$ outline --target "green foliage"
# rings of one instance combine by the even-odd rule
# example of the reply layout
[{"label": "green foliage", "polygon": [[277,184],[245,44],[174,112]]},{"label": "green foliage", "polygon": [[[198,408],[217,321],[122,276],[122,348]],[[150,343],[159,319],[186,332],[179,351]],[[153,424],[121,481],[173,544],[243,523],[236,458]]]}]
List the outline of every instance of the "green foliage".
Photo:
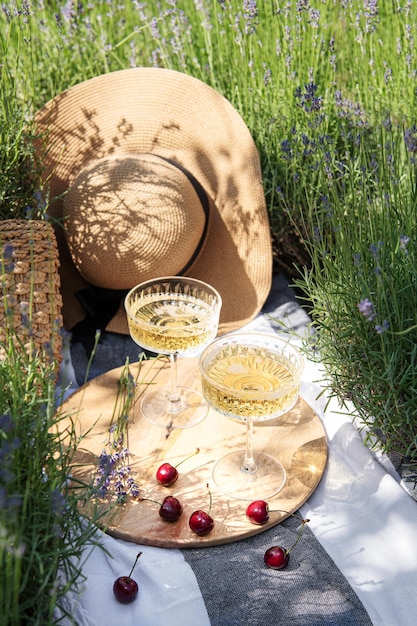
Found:
[{"label": "green foliage", "polygon": [[[416,165],[417,145],[416,115],[417,79],[415,42],[417,38],[417,1],[384,2],[375,0],[290,0],[162,0],[158,2],[65,0],[5,0],[0,13],[0,218],[45,216],[38,183],[39,164],[32,163],[31,140],[33,114],[51,98],[72,85],[102,73],[135,66],[168,67],[195,76],[217,89],[236,107],[250,129],[261,156],[265,187],[276,254],[292,271],[308,305],[315,331],[309,349],[325,366],[330,391],[344,401],[349,400],[386,448],[415,459],[417,455],[416,365],[417,323],[415,210],[417,197]],[[39,531],[57,522],[51,510],[51,494],[60,493],[67,477],[69,457],[62,456],[61,441],[49,433],[53,412],[52,383],[44,371],[42,392],[35,394],[39,365],[11,363],[1,369],[1,441],[16,447],[10,474],[15,495],[21,497],[12,515],[25,515],[29,525],[2,526],[0,540],[1,569],[0,606],[15,606],[23,590],[35,584],[26,622],[48,624],[52,617],[52,600],[64,590],[54,583],[59,559],[79,549],[77,541],[75,505],[57,534]],[[36,437],[35,453],[26,469],[22,461]],[[290,267],[294,259],[307,259],[306,266]],[[76,580],[77,571],[68,571],[69,579]]]},{"label": "green foliage", "polygon": [[[303,107],[295,96],[296,90],[314,82],[320,96],[328,130],[334,140],[339,140],[339,114],[363,116],[371,126],[386,111],[399,118],[413,110],[416,101],[415,42],[417,31],[415,2],[392,3],[352,0],[340,2],[225,0],[163,0],[157,3],[103,1],[97,2],[44,0],[35,2],[8,0],[0,14],[0,32],[6,32],[1,45],[4,51],[3,76],[10,76],[16,97],[7,97],[10,109],[6,120],[21,119],[22,109],[27,117],[51,98],[76,83],[102,73],[135,66],[164,66],[190,74],[208,83],[227,97],[241,114],[255,138],[263,162],[265,187],[274,233],[286,234],[289,222],[283,215],[274,191],[277,185],[282,186],[286,173],[280,150],[281,141],[295,128],[308,130],[308,124]],[[315,185],[314,173],[307,172],[311,185]],[[293,180],[284,180],[291,189]],[[11,134],[17,142],[17,130]],[[337,107],[337,97],[344,101]]]},{"label": "green foliage", "polygon": [[88,542],[94,543],[96,528],[93,515],[91,520],[85,520],[79,515],[78,503],[90,493],[89,486],[69,489],[72,459],[77,441],[74,433],[65,431],[59,427],[61,418],[55,413],[55,388],[56,368],[47,355],[32,357],[27,355],[20,341],[11,337],[7,345],[2,345],[2,362],[0,366],[0,593],[1,623],[11,626],[32,625],[46,626],[57,622],[59,615],[65,614],[65,606],[62,601],[66,593],[83,579],[77,562]]},{"label": "green foliage", "polygon": [[326,194],[317,199],[303,215],[303,235],[310,252],[311,266],[296,282],[312,305],[311,313],[317,333],[311,336],[318,359],[325,365],[331,391],[342,401],[350,400],[369,431],[369,439],[381,439],[386,450],[392,450],[412,459],[417,458],[416,363],[417,347],[417,261],[415,208],[416,204],[416,130],[402,128],[385,119],[385,124],[369,133],[366,129],[355,130],[355,142],[346,141],[342,154],[350,154],[345,162],[334,153],[333,160],[338,162],[338,177],[328,179]]}]

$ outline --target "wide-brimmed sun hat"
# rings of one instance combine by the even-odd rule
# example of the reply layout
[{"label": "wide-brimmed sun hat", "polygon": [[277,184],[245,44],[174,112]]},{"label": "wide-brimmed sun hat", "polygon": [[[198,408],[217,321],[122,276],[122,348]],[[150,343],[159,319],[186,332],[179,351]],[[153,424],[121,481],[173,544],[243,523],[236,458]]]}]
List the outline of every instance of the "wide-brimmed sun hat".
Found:
[{"label": "wide-brimmed sun hat", "polygon": [[128,328],[123,303],[123,293],[142,281],[160,276],[185,275],[208,282],[219,291],[223,300],[219,330],[220,334],[240,328],[260,311],[270,290],[272,275],[272,252],[269,223],[263,188],[259,156],[252,137],[240,115],[224,97],[200,80],[176,71],[159,68],[138,68],[112,72],[77,84],[49,101],[36,115],[36,152],[41,162],[51,218],[57,218],[56,227],[59,250],[64,323],[68,331],[87,316],[107,314],[106,330],[127,334]]}]

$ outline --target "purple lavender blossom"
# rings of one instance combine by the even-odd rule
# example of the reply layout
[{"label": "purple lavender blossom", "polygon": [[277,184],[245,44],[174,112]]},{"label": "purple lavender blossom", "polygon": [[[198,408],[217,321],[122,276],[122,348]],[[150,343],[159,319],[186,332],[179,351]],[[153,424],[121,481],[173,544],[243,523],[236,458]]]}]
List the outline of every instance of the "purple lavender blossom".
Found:
[{"label": "purple lavender blossom", "polygon": [[370,19],[374,19],[378,17],[378,13],[379,13],[377,0],[364,0],[364,14],[366,18]]},{"label": "purple lavender blossom", "polygon": [[321,205],[327,217],[330,218],[332,217],[332,208],[329,196],[325,195],[322,195],[320,199],[321,201]]},{"label": "purple lavender blossom", "polygon": [[269,69],[265,67],[264,68],[264,74],[263,81],[265,86],[266,86],[271,82],[272,78],[272,71]]},{"label": "purple lavender blossom", "polygon": [[299,14],[300,13],[303,11],[308,11],[310,7],[309,6],[309,0],[297,0],[296,5],[296,10]]},{"label": "purple lavender blossom", "polygon": [[389,323],[387,319],[385,319],[382,323],[382,325],[377,324],[375,327],[375,329],[378,334],[382,334],[388,330],[389,328]]},{"label": "purple lavender blossom", "polygon": [[296,88],[295,93],[296,98],[299,100],[299,104],[305,111],[309,113],[315,111],[320,111],[322,106],[322,98],[316,95],[317,89],[317,84],[311,82],[305,85],[303,91],[300,87]]},{"label": "purple lavender blossom", "polygon": [[367,298],[365,298],[360,301],[357,306],[360,312],[365,318],[368,321],[372,321],[376,319],[376,312],[373,303]]},{"label": "purple lavender blossom", "polygon": [[368,127],[367,117],[365,111],[361,109],[360,105],[348,99],[344,99],[340,90],[335,90],[335,103],[338,110],[338,116],[341,118],[347,119],[352,125],[362,127]]},{"label": "purple lavender blossom", "polygon": [[383,246],[383,242],[379,240],[377,244],[373,244],[375,243],[370,244],[369,249],[375,261],[378,261],[379,255],[379,251]]},{"label": "purple lavender blossom", "polygon": [[379,20],[379,12],[377,0],[364,0],[364,15],[366,23],[365,26],[365,32],[370,33],[376,31],[376,24]]},{"label": "purple lavender blossom", "polygon": [[29,315],[29,303],[27,302],[20,302],[19,305],[21,317],[21,323],[24,328],[25,328],[28,335],[31,336],[33,335],[33,329],[31,321]]},{"label": "purple lavender blossom", "polygon": [[247,35],[253,35],[256,31],[256,27],[259,21],[258,18],[258,9],[256,0],[243,0],[243,16],[245,21],[244,28],[244,33]]},{"label": "purple lavender blossom", "polygon": [[50,494],[51,508],[52,513],[56,515],[57,517],[61,517],[65,510],[66,506],[66,499],[62,492],[58,489],[54,489]]},{"label": "purple lavender blossom", "polygon": [[1,7],[9,23],[12,18],[12,14],[9,8],[5,3],[4,4],[3,2]]},{"label": "purple lavender blossom", "polygon": [[283,157],[288,160],[292,160],[293,154],[292,147],[290,142],[287,138],[281,142],[281,150],[283,154]]},{"label": "purple lavender blossom", "polygon": [[413,154],[417,153],[417,128],[414,124],[412,127],[405,130],[404,137],[405,144],[409,152]]},{"label": "purple lavender blossom", "polygon": [[310,22],[312,26],[317,27],[319,23],[320,19],[320,12],[318,9],[310,8],[309,12]]},{"label": "purple lavender blossom", "polygon": [[14,249],[12,245],[7,243],[3,245],[2,252],[2,258],[4,265],[4,270],[7,274],[11,274],[12,273],[14,269],[14,265],[13,260]]},{"label": "purple lavender blossom", "polygon": [[0,428],[3,436],[0,437],[0,509],[7,510],[9,514],[14,513],[21,506],[22,500],[22,496],[15,493],[13,487],[14,477],[13,464],[14,452],[20,448],[21,443],[18,438],[13,436],[14,425],[12,417],[7,413],[0,415]]},{"label": "purple lavender blossom", "polygon": [[133,477],[131,472],[131,468],[127,463],[130,456],[129,450],[122,446],[122,439],[106,443],[111,447],[112,451],[110,454],[105,448],[100,454],[95,481],[96,493],[99,498],[103,498],[115,496],[119,504],[124,503],[129,495],[134,498],[139,496],[139,487]]},{"label": "purple lavender blossom", "polygon": [[408,245],[410,241],[410,239],[408,236],[404,235],[403,235],[401,236],[400,237],[400,250],[402,250],[407,256],[409,252],[408,249]]}]

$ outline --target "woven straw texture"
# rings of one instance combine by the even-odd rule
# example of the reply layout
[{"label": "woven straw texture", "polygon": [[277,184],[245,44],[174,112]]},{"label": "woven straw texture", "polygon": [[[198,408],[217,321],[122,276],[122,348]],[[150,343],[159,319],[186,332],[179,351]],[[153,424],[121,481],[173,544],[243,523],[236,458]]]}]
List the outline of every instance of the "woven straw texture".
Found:
[{"label": "woven straw texture", "polygon": [[0,310],[0,359],[4,359],[6,352],[3,344],[11,339],[18,347],[23,346],[28,354],[42,354],[53,359],[57,368],[61,361],[62,340],[61,336],[62,320],[61,312],[62,302],[60,291],[58,248],[52,226],[47,222],[39,221],[11,220],[0,221],[1,279]]},{"label": "woven straw texture", "polygon": [[[174,213],[172,201],[168,210],[164,201],[167,189],[173,190],[171,175],[155,175],[153,205],[142,192],[140,201],[136,202],[129,180],[117,164],[149,154],[165,159],[181,168],[194,178],[204,190],[208,203],[207,227],[202,243],[183,274],[211,284],[220,292],[223,300],[219,329],[221,334],[240,328],[259,312],[271,288],[272,270],[272,251],[268,213],[265,200],[259,156],[253,139],[241,116],[223,96],[203,82],[177,71],[160,68],[131,68],[95,77],[72,87],[46,104],[36,115],[37,137],[35,147],[43,166],[43,174],[50,200],[48,212],[65,226],[57,234],[60,251],[64,322],[68,331],[86,315],[74,294],[92,283],[121,289],[130,288],[157,273],[175,275],[190,255],[191,238],[186,238],[190,228],[166,228]],[[78,185],[105,164],[107,168],[98,188],[93,195]],[[201,211],[200,204],[183,197],[181,203],[185,223],[190,224]],[[106,329],[128,334],[126,315],[121,308]],[[129,264],[140,269],[130,273],[129,285],[124,275]],[[118,246],[124,232],[123,246]],[[187,240],[188,255],[183,240]],[[92,182],[97,186],[97,175]]]}]

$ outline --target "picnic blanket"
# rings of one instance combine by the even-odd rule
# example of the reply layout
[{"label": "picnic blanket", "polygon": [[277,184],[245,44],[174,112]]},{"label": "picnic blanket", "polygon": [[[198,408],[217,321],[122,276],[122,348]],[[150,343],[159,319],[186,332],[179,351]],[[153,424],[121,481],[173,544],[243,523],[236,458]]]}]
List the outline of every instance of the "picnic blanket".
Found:
[{"label": "picnic blanket", "polygon": [[[96,548],[86,550],[82,566],[86,579],[78,595],[70,594],[67,601],[82,626],[112,626],[118,621],[125,626],[207,626],[262,626],[269,624],[300,626],[414,626],[417,607],[417,504],[404,489],[389,459],[366,448],[350,413],[342,412],[336,402],[321,394],[323,373],[317,364],[307,361],[300,393],[322,419],[328,440],[329,456],[324,476],[314,493],[300,509],[300,516],[311,519],[285,570],[269,570],[262,562],[264,551],[273,544],[291,546],[297,534],[298,521],[291,517],[275,527],[248,539],[215,547],[182,550],[140,546],[101,534],[101,539],[108,553]],[[129,337],[103,332],[92,363],[88,366],[91,337],[85,338],[82,329],[73,335],[69,351],[64,354],[61,384],[68,388],[67,395],[85,381],[124,364],[127,356],[134,363],[140,350]],[[292,333],[294,342],[301,341],[309,320],[284,275],[274,277],[270,295],[261,314],[244,329],[269,332]],[[111,592],[114,577],[129,571],[139,548],[144,554],[137,572],[140,588],[139,599],[130,606],[119,606]]]}]

